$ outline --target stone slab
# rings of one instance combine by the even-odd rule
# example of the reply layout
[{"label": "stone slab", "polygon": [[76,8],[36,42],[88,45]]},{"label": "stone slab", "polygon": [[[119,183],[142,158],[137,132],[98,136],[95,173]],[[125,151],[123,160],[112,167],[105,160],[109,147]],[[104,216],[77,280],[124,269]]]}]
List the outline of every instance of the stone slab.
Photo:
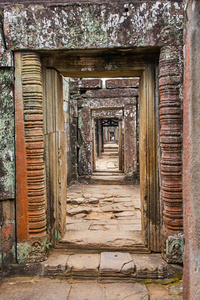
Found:
[{"label": "stone slab", "polygon": [[147,284],[147,289],[150,296],[155,295],[168,295],[168,286],[166,285],[162,285],[151,283],[153,284]]},{"label": "stone slab", "polygon": [[67,230],[71,231],[84,230],[88,230],[90,226],[90,222],[84,223],[83,224],[80,220],[79,223],[75,223],[69,224],[66,225],[66,230],[69,231]]},{"label": "stone slab", "polygon": [[143,247],[143,242],[142,237],[140,232],[136,231],[125,231],[119,230],[121,231],[115,230],[103,231],[92,231],[92,229],[88,235],[87,229],[82,231],[72,231],[66,232],[64,236],[60,241],[58,247],[63,247],[87,249],[96,249],[101,250],[107,249],[116,250],[120,249],[121,250],[129,250],[127,249],[133,250],[135,246],[139,245]]},{"label": "stone slab", "polygon": [[123,299],[130,300],[148,300],[149,298],[147,290],[145,286],[146,285],[140,284],[122,283],[118,284],[120,283],[114,284],[116,283],[112,284],[109,284],[105,285],[105,300],[125,300]]},{"label": "stone slab", "polygon": [[55,267],[59,265],[60,266],[65,267],[68,259],[69,257],[69,255],[55,252],[56,253],[51,253],[48,259],[47,260],[47,261],[41,263],[45,266],[54,267]]},{"label": "stone slab", "polygon": [[65,271],[68,258],[69,258],[69,255],[55,252],[56,253],[51,253],[47,261],[45,261],[41,263],[43,267],[43,274],[46,275],[54,276],[54,277],[59,275],[60,276],[64,276]]},{"label": "stone slab", "polygon": [[74,285],[73,283],[73,288],[72,288],[68,299],[67,297],[66,299],[71,300],[103,300],[103,286],[100,285],[95,283],[75,283]]},{"label": "stone slab", "polygon": [[123,225],[119,225],[119,230],[128,231],[140,231],[142,230],[141,223],[137,224],[132,224],[128,225],[128,224]]},{"label": "stone slab", "polygon": [[18,278],[10,278],[4,282],[1,286],[0,293],[0,300],[25,300],[29,299],[34,300],[66,300],[69,294],[71,288],[71,284],[67,283],[67,282],[55,279],[52,280],[48,278],[31,278],[22,277]]},{"label": "stone slab", "polygon": [[134,217],[135,216],[135,212],[133,211],[127,210],[129,211],[124,211],[119,213],[115,213],[115,216],[118,218],[124,217],[122,218],[130,217]]},{"label": "stone slab", "polygon": [[168,265],[167,264],[162,258],[160,254],[153,254],[149,255],[143,254],[132,254],[132,258],[136,266],[136,276],[139,278],[164,278],[167,272]]},{"label": "stone slab", "polygon": [[91,207],[83,206],[80,206],[73,208],[67,211],[67,215],[71,215],[71,216],[84,213],[84,214],[88,214],[88,213],[92,212],[92,208]]},{"label": "stone slab", "polygon": [[98,273],[98,269],[100,262],[100,254],[74,254],[69,257],[67,264],[67,271],[71,271],[73,275],[74,274],[78,273],[85,274],[86,277],[90,274],[92,273],[94,275]]},{"label": "stone slab", "polygon": [[104,274],[109,273],[113,274],[113,273],[132,274],[134,271],[134,264],[131,256],[129,253],[111,252],[102,252],[101,255],[101,259],[99,271],[100,271],[100,274]]}]

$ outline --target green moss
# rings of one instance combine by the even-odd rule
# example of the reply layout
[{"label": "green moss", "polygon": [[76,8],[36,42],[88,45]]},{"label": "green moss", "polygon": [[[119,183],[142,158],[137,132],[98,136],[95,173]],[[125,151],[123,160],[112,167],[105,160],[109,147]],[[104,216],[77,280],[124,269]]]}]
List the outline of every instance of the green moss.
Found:
[{"label": "green moss", "polygon": [[0,148],[1,152],[0,157],[1,167],[3,176],[1,176],[0,181],[2,196],[12,200],[15,196],[15,167],[14,144],[14,109],[13,86],[14,85],[13,70],[10,68],[2,68],[0,71],[0,88],[1,92],[0,97],[0,112],[1,116],[0,121],[0,132],[1,130]]},{"label": "green moss", "polygon": [[149,284],[153,282],[153,280],[151,279],[146,279],[142,281],[140,281],[140,284]]},{"label": "green moss", "polygon": [[26,242],[24,243],[18,243],[17,246],[17,259],[18,263],[23,263],[27,261],[28,261],[29,256],[31,249],[30,243]]}]

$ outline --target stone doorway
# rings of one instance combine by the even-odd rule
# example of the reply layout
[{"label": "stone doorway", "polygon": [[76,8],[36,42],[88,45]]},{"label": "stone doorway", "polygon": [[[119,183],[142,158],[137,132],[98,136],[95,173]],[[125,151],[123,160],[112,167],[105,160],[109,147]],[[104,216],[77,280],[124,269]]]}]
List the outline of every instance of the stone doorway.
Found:
[{"label": "stone doorway", "polygon": [[[73,86],[69,101],[76,101],[73,105],[78,112],[78,129],[77,152],[78,150],[77,162],[79,169],[78,177],[82,179],[82,183],[70,185],[67,195],[67,217],[66,232],[64,236],[57,247],[65,247],[66,249],[94,251],[112,250],[138,252],[145,253],[150,251],[145,245],[142,233],[141,214],[141,203],[140,196],[138,156],[139,135],[138,130],[139,126],[138,113],[138,94],[139,78],[115,78],[104,80],[104,88],[102,79],[96,78],[79,79],[69,79],[69,92],[71,83]],[[72,157],[67,160],[72,161]],[[84,185],[84,180],[88,181]],[[71,135],[70,130],[67,134]],[[90,163],[91,167],[87,167]]]},{"label": "stone doorway", "polygon": [[121,133],[119,136],[119,130],[118,119],[98,119],[100,120],[95,120],[95,137],[94,135],[95,140],[94,155],[95,159],[94,160],[95,164],[94,167],[94,171],[101,172],[116,172],[120,171],[119,166],[121,165],[119,161],[120,157],[119,152],[120,152],[119,145],[121,144],[121,140],[119,142],[119,138],[121,139]]},{"label": "stone doorway", "polygon": [[[44,219],[42,230],[34,229],[34,223],[33,228],[34,236],[28,232],[28,240],[32,243],[38,233],[39,235],[37,241],[31,244],[32,249],[38,248],[37,253],[33,249],[33,255],[38,255],[38,260],[43,250],[43,241],[50,240],[54,246],[62,243],[65,239],[60,240],[66,230],[65,223],[65,206],[66,172],[63,168],[65,164],[66,140],[66,136],[62,118],[63,113],[62,106],[62,78],[58,71],[60,67],[52,68],[48,66],[49,62],[54,65],[54,57],[51,61],[44,56],[41,61],[43,66],[43,82],[38,84],[43,87],[44,101],[42,105],[41,99],[37,98],[40,105],[44,112],[44,120],[41,112],[38,116],[38,123],[35,123],[34,118],[27,116],[27,134],[30,134],[30,148],[33,142],[30,128],[38,126],[40,119],[44,124],[44,146],[39,144],[42,150],[45,149],[45,171],[42,176],[40,184],[43,190],[43,198],[47,197],[47,212],[46,219],[44,213],[40,216],[40,202],[44,202],[43,210],[45,207],[45,201],[41,200],[38,194],[38,204],[32,206],[33,212],[29,208],[28,213],[28,223],[34,215]],[[140,94],[139,99],[143,99],[140,103],[140,113],[148,122],[141,122],[140,146],[145,154],[142,161],[143,172],[140,172],[141,188],[141,213],[142,235],[139,244],[140,251],[160,251],[160,238],[159,240],[160,228],[159,217],[160,213],[158,196],[157,165],[156,137],[157,131],[156,123],[159,118],[153,113],[156,109],[158,100],[155,93],[156,85],[155,77],[156,63],[155,59],[155,65],[144,65],[138,64],[134,72],[129,70],[124,72],[124,76],[140,76]],[[39,55],[34,53],[28,54],[19,54],[16,55],[16,65],[18,62],[22,66],[16,68],[19,73],[22,72],[22,87],[23,99],[34,99],[37,94],[37,82],[34,89],[30,89],[30,93],[26,95],[26,86],[29,82],[26,78],[26,70],[29,75],[29,70],[34,64],[38,65],[35,72],[39,71]],[[85,138],[89,139],[92,144],[89,133],[93,116],[90,111],[88,115],[89,106],[82,106],[80,112],[85,119],[86,133]],[[30,106],[30,102],[23,102],[28,103],[27,110],[27,114],[37,115],[37,103]],[[78,154],[81,159],[86,155],[85,148],[80,145]],[[106,76],[107,72],[89,72],[92,79],[98,74]],[[34,159],[42,159],[42,155],[38,151],[38,157],[34,155]],[[91,160],[91,154],[86,161],[91,163],[86,166],[91,166],[93,162]],[[80,71],[75,71],[73,79],[78,75],[82,75]],[[65,76],[69,74],[67,70],[60,73]],[[149,158],[153,166],[151,167],[145,157]],[[150,188],[150,178],[155,188]],[[26,147],[26,154],[29,158],[29,149]],[[17,162],[17,173],[20,169],[20,165]],[[30,177],[35,185],[35,172],[34,177]],[[35,188],[30,195],[30,201],[31,201]],[[112,204],[114,206],[115,196],[112,197]],[[116,77],[117,73],[113,72],[112,76]],[[79,175],[82,170],[79,164]],[[88,78],[88,71],[84,75]],[[156,151],[150,151],[151,147]],[[35,218],[35,224],[37,224],[37,218]],[[45,225],[47,220],[47,232]],[[96,113],[95,108],[91,111]],[[22,111],[26,116],[26,111]],[[138,246],[136,241],[134,245]],[[87,116],[91,117],[90,121]]]}]

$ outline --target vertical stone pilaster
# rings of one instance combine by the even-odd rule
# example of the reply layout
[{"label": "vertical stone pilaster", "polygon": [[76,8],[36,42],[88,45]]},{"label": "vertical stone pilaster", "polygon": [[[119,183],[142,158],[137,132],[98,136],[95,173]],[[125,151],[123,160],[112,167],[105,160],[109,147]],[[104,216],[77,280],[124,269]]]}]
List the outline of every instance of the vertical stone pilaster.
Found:
[{"label": "vertical stone pilaster", "polygon": [[[161,127],[160,134],[161,156],[160,168],[161,176],[161,198],[163,209],[163,220],[164,230],[163,228],[164,244],[169,236],[171,241],[173,235],[181,232],[183,227],[182,196],[182,102],[180,93],[182,85],[182,49],[175,46],[166,46],[161,49],[160,60],[160,73],[159,78],[160,100],[160,121]],[[176,262],[178,258],[173,258],[173,249],[171,249],[172,257],[169,253],[165,253],[166,258],[172,261]]]},{"label": "vertical stone pilaster", "polygon": [[43,95],[42,86],[41,65],[39,55],[33,52],[16,53],[15,58],[15,76],[16,122],[16,177],[17,199],[17,248],[18,262],[36,261],[40,261],[44,259],[46,250],[45,246],[46,242],[46,203],[45,180],[44,149],[43,116]]},{"label": "vertical stone pilaster", "polygon": [[137,175],[137,159],[136,128],[136,106],[135,104],[133,105],[126,105],[124,109],[124,161],[124,171],[125,173],[128,177],[136,179]]}]

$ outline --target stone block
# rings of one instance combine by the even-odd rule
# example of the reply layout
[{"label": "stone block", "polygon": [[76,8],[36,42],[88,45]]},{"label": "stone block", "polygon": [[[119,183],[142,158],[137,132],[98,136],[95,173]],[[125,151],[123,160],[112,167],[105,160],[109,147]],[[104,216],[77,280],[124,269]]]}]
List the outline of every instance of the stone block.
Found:
[{"label": "stone block", "polygon": [[132,258],[135,264],[136,268],[136,277],[140,279],[150,279],[165,278],[167,274],[167,268],[168,266],[166,262],[162,259],[161,255],[157,254],[146,255],[144,254],[132,254]]},{"label": "stone block", "polygon": [[153,284],[148,284],[146,285],[148,292],[150,296],[155,295],[168,295],[168,286],[166,285],[157,284],[151,283]]},{"label": "stone block", "polygon": [[102,87],[102,80],[100,79],[83,79],[79,81],[78,82],[78,87],[81,89],[101,89]]},{"label": "stone block", "polygon": [[139,78],[134,78],[130,79],[124,78],[122,79],[112,79],[106,80],[106,88],[111,89],[122,88],[126,88],[139,87]]},{"label": "stone block", "polygon": [[97,276],[100,262],[100,254],[75,254],[70,256],[68,261],[67,264],[67,272],[72,274],[73,277],[94,278],[92,277]]},{"label": "stone block", "polygon": [[57,252],[53,253],[52,252],[46,262],[41,263],[41,264],[43,267],[43,274],[46,276],[50,276],[54,277],[59,276],[64,276],[65,274],[66,266],[69,256],[69,255],[64,254]]},{"label": "stone block", "polygon": [[131,256],[129,253],[113,252],[103,252],[102,251],[101,256],[100,269],[99,267],[100,274],[106,276],[106,275],[113,276],[117,276],[125,274],[127,274],[131,275],[134,271],[135,266]]}]

